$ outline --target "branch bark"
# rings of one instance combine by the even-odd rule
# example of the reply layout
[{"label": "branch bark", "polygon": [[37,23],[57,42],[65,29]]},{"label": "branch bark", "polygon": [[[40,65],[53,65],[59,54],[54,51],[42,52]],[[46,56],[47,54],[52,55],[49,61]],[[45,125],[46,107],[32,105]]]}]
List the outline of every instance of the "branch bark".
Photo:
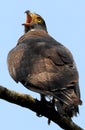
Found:
[{"label": "branch bark", "polygon": [[38,99],[35,99],[29,95],[25,94],[23,94],[16,92],[12,90],[10,90],[2,86],[0,86],[0,98],[5,100],[11,103],[13,103],[19,105],[23,107],[28,108],[33,111],[40,115],[41,113],[41,115],[46,117],[54,122],[59,125],[62,129],[67,130],[85,130],[83,129],[76,124],[71,120],[63,116],[59,115],[60,114],[51,107],[51,105],[50,107],[48,103],[44,104],[44,108],[42,102],[37,100]]}]

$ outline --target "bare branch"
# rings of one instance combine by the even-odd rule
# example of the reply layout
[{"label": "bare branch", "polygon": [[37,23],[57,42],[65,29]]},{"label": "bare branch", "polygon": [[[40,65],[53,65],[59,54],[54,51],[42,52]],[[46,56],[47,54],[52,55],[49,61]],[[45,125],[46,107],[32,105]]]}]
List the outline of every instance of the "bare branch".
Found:
[{"label": "bare branch", "polygon": [[84,130],[77,125],[71,120],[63,116],[60,116],[57,111],[50,106],[49,105],[47,102],[44,106],[44,108],[42,102],[38,101],[38,100],[31,97],[30,95],[24,94],[19,93],[8,89],[2,86],[0,86],[0,98],[12,103],[19,105],[23,107],[29,108],[31,110],[39,114],[41,114],[41,115],[46,117],[51,120],[57,124],[62,128],[65,130]]}]

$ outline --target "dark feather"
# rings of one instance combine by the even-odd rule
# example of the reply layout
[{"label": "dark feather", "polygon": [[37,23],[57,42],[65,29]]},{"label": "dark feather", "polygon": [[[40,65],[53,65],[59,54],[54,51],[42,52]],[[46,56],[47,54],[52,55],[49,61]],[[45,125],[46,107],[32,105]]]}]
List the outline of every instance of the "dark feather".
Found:
[{"label": "dark feather", "polygon": [[50,36],[49,36],[47,32],[43,30],[37,30],[37,29],[33,31],[30,31],[25,34],[19,39],[17,44],[16,47],[11,50],[8,55],[8,67],[10,74],[12,77],[16,82],[20,82],[26,87],[31,90],[39,93],[44,95],[45,96],[53,96],[55,102],[55,106],[57,106],[58,111],[60,106],[61,106],[61,110],[67,115],[71,117],[79,112],[78,107],[81,103],[80,96],[78,73],[73,57],[69,50],[61,44],[55,40]]}]

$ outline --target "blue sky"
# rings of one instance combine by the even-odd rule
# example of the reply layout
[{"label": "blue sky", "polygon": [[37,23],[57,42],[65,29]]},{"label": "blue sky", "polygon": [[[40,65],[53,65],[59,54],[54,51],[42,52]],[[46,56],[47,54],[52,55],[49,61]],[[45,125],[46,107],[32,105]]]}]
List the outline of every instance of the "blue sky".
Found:
[{"label": "blue sky", "polygon": [[[39,14],[45,19],[47,26],[49,34],[53,37],[58,41],[65,45],[65,46],[69,48],[73,55],[76,62],[79,73],[79,80],[81,93],[81,97],[83,101],[83,105],[81,106],[80,107],[80,113],[78,117],[74,117],[73,120],[79,125],[84,128],[85,128],[85,90],[84,86],[85,74],[85,58],[84,60],[85,54],[85,1],[83,0],[68,0],[53,0],[55,1],[47,0],[23,0],[25,1],[17,0],[13,1],[9,0],[3,0],[0,4],[0,85],[2,85],[10,89],[29,94],[33,96],[38,99],[39,95],[30,91],[25,88],[19,83],[19,84],[15,83],[11,77],[9,75],[7,67],[7,55],[10,50],[16,45],[18,39],[22,34],[23,36],[23,26],[20,25],[25,21],[25,16],[24,12],[27,10],[30,10]],[[50,130],[61,130],[61,128],[57,125],[52,122],[50,126],[48,126],[47,122],[47,118],[43,117],[40,118],[36,116],[36,114],[28,109],[9,103],[3,100],[0,100],[0,129],[5,130],[24,130],[22,129],[29,130],[35,129],[38,130],[42,129],[41,130],[45,129]]]}]

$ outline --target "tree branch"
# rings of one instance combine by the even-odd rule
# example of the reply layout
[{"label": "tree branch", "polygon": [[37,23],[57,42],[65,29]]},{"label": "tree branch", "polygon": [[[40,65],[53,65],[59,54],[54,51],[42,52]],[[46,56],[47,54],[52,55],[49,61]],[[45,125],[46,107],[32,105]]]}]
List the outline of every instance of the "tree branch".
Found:
[{"label": "tree branch", "polygon": [[51,120],[57,124],[62,128],[65,130],[84,130],[77,125],[71,120],[63,116],[59,115],[59,113],[47,103],[44,105],[44,108],[42,102],[37,100],[37,99],[32,98],[30,95],[24,94],[19,93],[8,89],[2,86],[0,86],[0,98],[12,103],[19,105],[23,107],[29,108],[31,110],[39,114],[41,114],[41,115],[46,117]]}]

